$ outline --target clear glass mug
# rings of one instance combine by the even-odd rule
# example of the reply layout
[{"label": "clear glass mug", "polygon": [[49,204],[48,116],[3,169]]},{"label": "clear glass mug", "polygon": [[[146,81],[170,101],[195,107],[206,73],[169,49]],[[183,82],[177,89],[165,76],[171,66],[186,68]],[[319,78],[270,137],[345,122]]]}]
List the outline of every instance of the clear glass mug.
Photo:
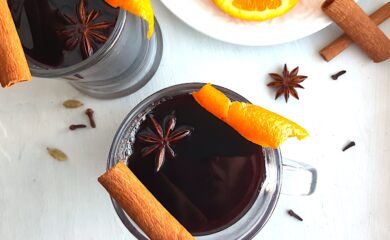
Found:
[{"label": "clear glass mug", "polygon": [[[195,236],[195,238],[200,240],[219,239],[223,240],[230,239],[251,239],[261,230],[271,216],[281,193],[304,195],[309,195],[313,193],[315,189],[317,180],[317,171],[311,166],[282,158],[280,149],[263,148],[266,164],[266,179],[253,204],[244,216],[236,222],[223,230],[209,235]],[[135,132],[141,120],[157,105],[166,99],[177,95],[190,93],[197,90],[205,84],[203,83],[187,83],[169,87],[155,93],[148,97],[131,110],[122,123],[114,138],[109,155],[107,169],[112,168],[118,161],[125,161],[132,153],[131,143],[135,140]],[[149,239],[142,231],[126,214],[120,206],[112,199],[113,204],[116,211],[121,220],[128,230],[138,239]],[[240,95],[226,88],[215,86],[233,100],[250,102]],[[282,192],[282,181],[284,185]]]},{"label": "clear glass mug", "polygon": [[64,68],[52,68],[43,66],[27,56],[30,69],[33,76],[45,78],[62,78],[68,80],[75,88],[88,95],[99,98],[114,98],[124,96],[132,93],[136,91],[146,84],[153,76],[157,69],[161,61],[163,45],[161,31],[157,20],[155,20],[155,31],[152,37],[148,40],[146,37],[148,27],[146,23],[138,17],[131,14],[121,9],[118,16],[115,26],[107,42],[93,55],[80,63]]}]

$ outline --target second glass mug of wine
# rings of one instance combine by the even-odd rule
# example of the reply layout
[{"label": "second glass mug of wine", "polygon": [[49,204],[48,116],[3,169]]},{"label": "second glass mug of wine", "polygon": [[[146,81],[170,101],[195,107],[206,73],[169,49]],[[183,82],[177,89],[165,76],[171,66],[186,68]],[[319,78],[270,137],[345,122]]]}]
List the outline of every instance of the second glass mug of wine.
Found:
[{"label": "second glass mug of wine", "polygon": [[155,31],[150,39],[146,37],[148,26],[144,20],[121,9],[115,9],[111,7],[102,0],[93,1],[89,0],[51,1],[47,0],[41,1],[36,0],[28,1],[12,1],[8,1],[33,77],[65,79],[78,90],[88,95],[99,98],[112,98],[121,97],[133,93],[142,87],[152,78],[160,63],[163,45],[161,31],[158,23],[155,19]]},{"label": "second glass mug of wine", "polygon": [[[209,233],[203,234],[195,234],[196,239],[204,240],[215,239],[219,240],[234,239],[252,239],[263,227],[271,216],[277,204],[280,194],[293,195],[311,195],[315,190],[317,179],[317,173],[316,169],[306,164],[286,159],[282,157],[280,149],[262,148],[262,155],[264,156],[265,174],[265,178],[260,188],[255,195],[254,200],[250,202],[244,214],[237,220],[223,229]],[[120,161],[128,162],[130,157],[134,152],[133,146],[135,139],[135,133],[140,126],[140,122],[144,121],[149,114],[167,99],[175,99],[175,97],[189,94],[200,89],[205,84],[201,83],[187,83],[173,86],[157,92],[148,97],[131,110],[125,118],[115,136],[109,153],[107,169],[109,169]],[[125,226],[137,239],[149,239],[142,231],[117,203],[116,201],[112,199],[115,210]],[[214,85],[232,100],[248,102],[244,97],[228,89]]]}]

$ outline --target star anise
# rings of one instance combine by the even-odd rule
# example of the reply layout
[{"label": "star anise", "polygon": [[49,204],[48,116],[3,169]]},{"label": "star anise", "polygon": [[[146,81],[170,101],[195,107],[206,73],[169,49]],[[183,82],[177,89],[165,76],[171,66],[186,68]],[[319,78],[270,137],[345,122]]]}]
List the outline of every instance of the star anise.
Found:
[{"label": "star anise", "polygon": [[[172,148],[172,144],[189,136],[190,136],[194,129],[187,127],[181,127],[175,130],[177,120],[173,112],[165,118],[162,124],[163,125],[159,124],[153,115],[149,113],[148,117],[152,125],[153,130],[148,128],[144,131],[140,132],[137,137],[141,142],[146,143],[150,145],[143,148],[141,151],[142,158],[154,152],[157,152],[156,157],[156,167],[155,171],[158,172],[164,163],[167,154],[172,160],[175,156],[175,152]],[[164,130],[162,126],[162,125],[164,126]]]},{"label": "star anise", "polygon": [[65,50],[72,50],[78,45],[80,45],[80,50],[82,54],[83,59],[90,57],[94,52],[96,47],[95,44],[102,44],[106,42],[108,38],[107,34],[103,32],[108,30],[110,28],[115,24],[114,22],[100,21],[95,21],[101,14],[100,10],[94,9],[88,12],[86,8],[86,0],[80,0],[76,10],[77,14],[76,18],[63,13],[61,15],[64,20],[68,25],[67,27],[57,32],[59,35],[65,38]]},{"label": "star anise", "polygon": [[267,85],[267,86],[275,88],[277,88],[275,99],[276,99],[283,94],[286,102],[288,101],[289,97],[290,94],[297,99],[299,99],[298,92],[294,89],[297,88],[303,88],[301,89],[305,88],[299,84],[304,81],[307,77],[308,76],[297,75],[299,70],[299,67],[297,67],[290,72],[288,70],[286,65],[285,63],[283,71],[281,75],[274,73],[272,73],[268,74],[274,79],[274,81],[268,84]]}]

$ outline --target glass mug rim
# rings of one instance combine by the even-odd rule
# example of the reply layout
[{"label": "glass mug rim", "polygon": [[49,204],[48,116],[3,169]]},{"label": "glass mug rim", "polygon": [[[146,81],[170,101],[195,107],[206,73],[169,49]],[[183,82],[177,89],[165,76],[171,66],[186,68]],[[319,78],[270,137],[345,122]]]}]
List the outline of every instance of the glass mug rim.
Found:
[{"label": "glass mug rim", "polygon": [[[78,63],[65,67],[57,68],[53,68],[47,65],[43,65],[38,67],[34,67],[38,62],[27,55],[27,59],[30,64],[29,68],[33,76],[38,77],[49,77],[51,78],[67,76],[75,74],[93,65],[102,59],[113,47],[117,41],[125,25],[127,16],[127,12],[123,9],[119,9],[118,16],[114,28],[109,37],[107,41],[91,56]],[[146,27],[144,22],[142,22],[142,37],[146,36]]]},{"label": "glass mug rim", "polygon": [[[130,142],[134,140],[134,136],[132,135],[125,138],[126,132],[129,128],[134,128],[145,113],[153,109],[158,104],[161,99],[191,92],[199,89],[206,83],[184,83],[175,85],[165,88],[150,95],[134,107],[127,115],[119,127],[114,137],[109,153],[107,165],[107,170],[114,166],[119,161],[126,161],[127,157],[132,153],[125,154],[124,149],[120,149],[120,145],[126,144],[122,141],[129,141],[128,137],[133,138]],[[277,204],[281,191],[281,184],[283,167],[282,166],[282,158],[280,149],[263,148],[264,153],[267,163],[269,160],[274,167],[275,176],[273,176],[275,185],[270,187],[272,192],[269,201],[268,205],[260,218],[252,225],[248,231],[243,233],[243,235],[238,239],[252,239],[264,226],[268,221],[272,214]],[[115,210],[125,227],[138,239],[147,239],[132,220],[128,217],[124,211],[112,197],[111,200]],[[244,215],[238,220],[230,225],[226,228],[208,235],[204,235],[194,236],[199,239],[207,238],[218,234],[234,226],[245,218],[245,217],[255,206],[265,188],[266,182],[264,182],[259,192]],[[229,89],[216,85],[212,85],[226,94],[231,99],[240,101],[249,102],[248,100],[239,94]],[[270,173],[270,170],[266,162],[266,174]],[[266,181],[269,181],[268,176],[266,176]],[[123,153],[119,157],[118,153]]]}]

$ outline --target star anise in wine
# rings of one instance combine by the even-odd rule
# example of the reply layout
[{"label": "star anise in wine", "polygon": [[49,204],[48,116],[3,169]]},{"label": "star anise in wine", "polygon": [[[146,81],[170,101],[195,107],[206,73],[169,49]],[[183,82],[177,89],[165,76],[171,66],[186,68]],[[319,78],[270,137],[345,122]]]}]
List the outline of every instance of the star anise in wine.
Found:
[{"label": "star anise in wine", "polygon": [[88,12],[86,5],[86,0],[80,0],[76,10],[77,13],[77,17],[73,17],[63,13],[61,15],[63,19],[68,25],[67,27],[59,31],[58,32],[59,36],[65,38],[65,50],[72,50],[78,45],[80,46],[80,50],[82,54],[83,59],[90,57],[94,52],[97,44],[103,44],[107,41],[108,37],[107,31],[116,23],[112,22],[102,21],[97,21],[97,19],[101,14],[100,10],[94,9]]},{"label": "star anise in wine", "polygon": [[193,129],[189,127],[180,127],[175,130],[177,120],[175,115],[173,112],[164,119],[163,124],[159,123],[152,114],[149,114],[148,117],[151,123],[152,127],[138,133],[137,138],[142,142],[148,144],[148,146],[144,147],[141,151],[142,158],[156,151],[156,157],[155,161],[156,167],[155,171],[158,172],[164,163],[167,155],[172,159],[175,157],[175,153],[172,148],[172,144],[181,140],[191,135],[193,131]]},{"label": "star anise in wine", "polygon": [[287,104],[290,94],[297,99],[299,99],[298,93],[297,92],[295,88],[301,88],[303,89],[304,87],[300,85],[307,77],[307,76],[298,75],[299,67],[294,68],[290,73],[288,70],[286,65],[285,63],[283,71],[281,75],[275,73],[271,73],[269,74],[273,79],[274,81],[267,84],[267,86],[275,88],[277,88],[275,99],[276,99],[282,95],[284,95],[285,100]]}]

